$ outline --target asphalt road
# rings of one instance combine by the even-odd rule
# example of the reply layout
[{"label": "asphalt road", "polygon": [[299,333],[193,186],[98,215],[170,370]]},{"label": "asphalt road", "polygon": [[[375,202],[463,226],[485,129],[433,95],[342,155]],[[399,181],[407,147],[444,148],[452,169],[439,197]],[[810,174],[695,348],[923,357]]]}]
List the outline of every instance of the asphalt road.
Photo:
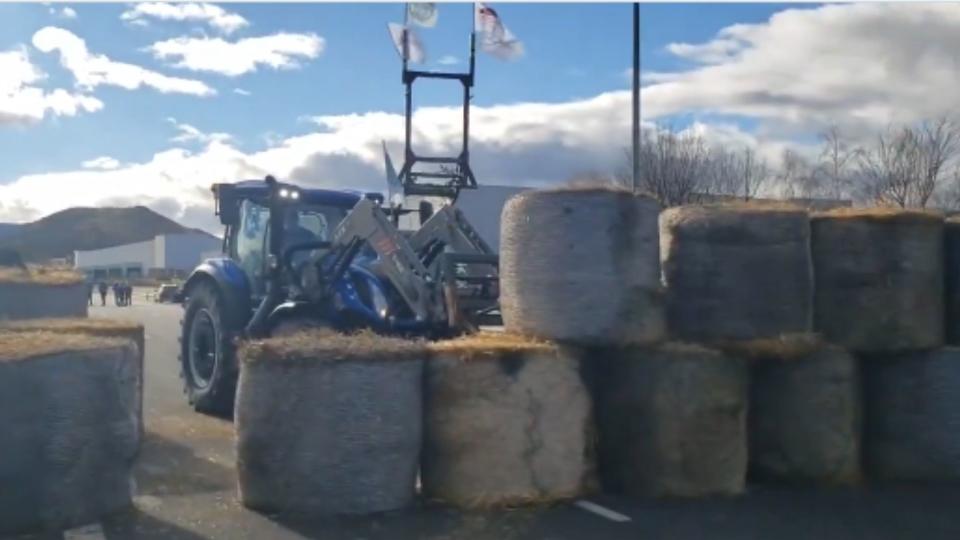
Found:
[{"label": "asphalt road", "polygon": [[819,490],[811,488],[753,488],[744,497],[693,501],[650,501],[594,497],[589,500],[632,519],[628,522],[617,522],[573,505],[492,513],[464,513],[428,504],[410,510],[362,518],[297,520],[245,510],[236,500],[231,421],[192,413],[183,396],[176,363],[180,306],[147,304],[138,290],[133,307],[94,307],[90,316],[131,318],[146,324],[145,411],[146,437],[137,466],[135,509],[105,518],[102,522],[86,529],[17,537],[21,539],[162,539],[183,540],[206,539],[423,539],[446,540],[496,539],[734,539],[960,539],[960,486],[917,486],[875,487],[868,490]]}]

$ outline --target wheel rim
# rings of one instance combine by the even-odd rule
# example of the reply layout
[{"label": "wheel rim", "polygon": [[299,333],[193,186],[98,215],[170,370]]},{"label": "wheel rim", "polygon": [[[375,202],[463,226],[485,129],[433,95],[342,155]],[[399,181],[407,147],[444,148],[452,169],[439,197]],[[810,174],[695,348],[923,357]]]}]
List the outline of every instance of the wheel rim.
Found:
[{"label": "wheel rim", "polygon": [[199,389],[204,389],[209,386],[216,368],[217,356],[217,341],[216,330],[212,318],[206,309],[201,309],[195,314],[191,327],[189,343],[189,365],[194,385]]}]

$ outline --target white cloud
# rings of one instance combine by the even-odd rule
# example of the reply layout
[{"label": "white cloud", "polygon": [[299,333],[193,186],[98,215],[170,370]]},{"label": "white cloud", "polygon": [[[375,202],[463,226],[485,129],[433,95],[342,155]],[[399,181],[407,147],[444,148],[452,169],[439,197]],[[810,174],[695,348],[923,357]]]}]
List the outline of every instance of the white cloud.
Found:
[{"label": "white cloud", "polygon": [[48,11],[52,15],[65,19],[76,19],[78,15],[76,11],[68,6],[58,10],[54,7],[50,7]]},{"label": "white cloud", "polygon": [[85,169],[112,170],[116,169],[120,167],[120,162],[114,158],[107,156],[102,156],[90,160],[84,161],[81,166]]},{"label": "white cloud", "polygon": [[[381,140],[385,140],[395,161],[402,160],[403,116],[383,112],[316,117],[310,120],[318,128],[307,134],[283,138],[270,134],[268,145],[254,152],[241,151],[231,140],[209,135],[172,119],[168,120],[188,141],[204,143],[196,150],[173,148],[159,152],[146,162],[123,165],[110,171],[75,171],[23,176],[6,185],[0,185],[0,201],[30,201],[29,209],[19,208],[17,216],[29,211],[41,216],[70,206],[115,204],[119,201],[138,201],[188,225],[217,230],[209,188],[212,183],[264,177],[268,173],[306,186],[379,190],[385,189]],[[472,108],[471,163],[481,185],[543,185],[565,181],[588,171],[612,171],[619,163],[630,136],[629,115],[630,93],[620,91],[601,94],[589,99],[563,103],[525,103]],[[431,107],[416,110],[413,133],[417,151],[429,155],[455,155],[460,149],[461,109],[457,107]],[[706,132],[708,138],[717,132],[726,137],[738,137],[735,126]],[[13,212],[0,208],[0,221],[16,219]]]},{"label": "white cloud", "polygon": [[233,91],[236,94],[243,96],[249,96],[253,94],[251,92],[241,88],[234,88]]},{"label": "white cloud", "polygon": [[241,39],[232,43],[221,38],[197,37],[180,37],[155,43],[147,48],[155,58],[172,62],[175,67],[198,71],[212,72],[230,76],[236,76],[255,71],[261,65],[276,69],[292,69],[300,67],[299,59],[315,59],[324,49],[325,42],[323,38],[311,33],[301,34],[280,32],[272,35]]},{"label": "white cloud", "polygon": [[227,142],[232,140],[232,136],[226,133],[218,132],[210,133],[206,133],[189,124],[178,122],[176,118],[169,117],[165,120],[176,128],[179,133],[170,139],[171,142],[182,143],[187,143],[194,142],[202,144],[208,144],[212,142]]},{"label": "white cloud", "polygon": [[460,59],[455,56],[451,55],[445,55],[436,61],[439,65],[455,65],[460,63]]},{"label": "white cloud", "polygon": [[17,48],[9,51],[0,51],[0,117],[0,126],[7,124],[24,124],[40,122],[49,112],[55,116],[74,116],[82,112],[94,112],[103,108],[103,102],[91,96],[71,93],[63,89],[55,89],[50,93],[34,85],[43,80],[46,76],[31,63],[25,48]]},{"label": "white cloud", "polygon": [[177,93],[201,96],[211,96],[216,94],[215,90],[199,80],[170,77],[137,65],[115,61],[102,54],[94,54],[88,51],[85,41],[69,31],[61,28],[48,26],[38,31],[33,35],[32,42],[35,47],[44,53],[59,52],[61,65],[71,72],[80,88],[90,90],[101,85],[115,86],[130,90],[144,86],[152,88],[162,93]]},{"label": "white cloud", "polygon": [[148,18],[186,22],[202,22],[225,34],[229,34],[241,28],[248,26],[249,22],[243,17],[236,13],[228,12],[222,8],[212,4],[183,2],[179,3],[151,2],[136,3],[131,9],[121,14],[121,19],[130,23],[146,27]]},{"label": "white cloud", "polygon": [[765,23],[733,25],[720,31],[714,39],[705,43],[678,43],[668,46],[670,52],[700,64],[689,70],[657,74],[645,79],[654,83],[643,89],[644,115],[660,116],[697,111],[760,118],[765,129],[808,133],[836,121],[850,133],[868,134],[891,122],[906,122],[955,111],[955,89],[960,86],[960,64],[955,53],[960,47],[960,6],[950,3],[857,3],[779,11]]}]

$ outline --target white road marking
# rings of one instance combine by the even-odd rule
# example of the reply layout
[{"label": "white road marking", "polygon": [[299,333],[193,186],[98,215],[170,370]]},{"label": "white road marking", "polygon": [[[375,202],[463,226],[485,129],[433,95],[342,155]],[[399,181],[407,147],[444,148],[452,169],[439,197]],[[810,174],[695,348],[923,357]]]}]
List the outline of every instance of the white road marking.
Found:
[{"label": "white road marking", "polygon": [[63,540],[105,540],[104,532],[100,523],[96,523],[63,531]]},{"label": "white road marking", "polygon": [[627,516],[586,500],[576,501],[575,506],[576,506],[584,510],[598,515],[612,521],[621,523],[633,521]]}]

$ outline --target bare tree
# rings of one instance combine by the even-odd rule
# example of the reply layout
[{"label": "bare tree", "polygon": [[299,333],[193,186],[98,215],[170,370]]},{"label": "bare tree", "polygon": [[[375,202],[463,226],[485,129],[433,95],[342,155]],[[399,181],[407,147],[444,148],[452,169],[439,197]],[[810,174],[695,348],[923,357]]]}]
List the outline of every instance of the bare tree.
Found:
[{"label": "bare tree", "polygon": [[918,126],[902,126],[898,128],[889,128],[878,136],[875,145],[859,154],[857,171],[866,191],[866,195],[876,203],[908,207],[926,207],[940,187],[948,180],[944,170],[947,163],[956,159],[960,153],[960,143],[956,125],[945,116],[931,122],[927,120]]},{"label": "bare tree", "polygon": [[744,200],[755,198],[759,191],[768,178],[769,170],[766,160],[757,156],[756,152],[753,148],[745,147],[737,154],[738,172],[742,185],[742,189],[736,190],[735,194],[739,196],[742,194]]},{"label": "bare tree", "polygon": [[[704,173],[709,153],[703,138],[699,135],[691,133],[679,133],[670,127],[660,127],[652,133],[646,132],[640,141],[639,158],[640,188],[654,195],[664,206],[674,206],[697,201],[702,191]],[[631,166],[621,166],[616,175],[620,183],[628,186],[632,185],[632,173]],[[628,165],[632,164],[632,158],[628,149],[625,161]]]},{"label": "bare tree", "polygon": [[847,143],[838,126],[834,124],[819,134],[823,145],[820,157],[820,166],[828,178],[831,186],[833,198],[840,199],[847,195],[850,180],[849,173],[849,168],[859,151]]},{"label": "bare tree", "polygon": [[781,166],[775,177],[781,187],[781,196],[788,199],[793,198],[810,198],[820,196],[824,193],[824,176],[818,168],[814,166],[805,158],[793,150],[788,148],[783,151],[781,159]]}]

